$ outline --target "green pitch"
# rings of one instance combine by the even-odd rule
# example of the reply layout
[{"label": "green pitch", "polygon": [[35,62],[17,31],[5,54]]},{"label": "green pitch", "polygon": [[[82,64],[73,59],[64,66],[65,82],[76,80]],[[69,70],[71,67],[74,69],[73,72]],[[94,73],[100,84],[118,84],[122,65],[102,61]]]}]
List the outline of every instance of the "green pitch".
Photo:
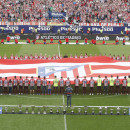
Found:
[{"label": "green pitch", "polygon": [[[35,55],[36,52],[39,55],[41,52],[43,55],[45,54],[53,56],[55,54],[59,54],[59,50],[60,51],[60,55],[65,55],[66,53],[69,57],[71,53],[74,57],[75,54],[80,55],[82,52],[83,56],[85,53],[88,53],[88,55],[92,54],[94,56],[95,54],[99,55],[99,54],[103,55],[106,54],[107,56],[111,53],[113,56],[115,53],[116,57],[118,55],[122,56],[123,53],[127,58],[129,54],[130,55],[129,49],[130,51],[130,46],[128,45],[125,46],[121,45],[121,42],[120,43],[120,45],[59,45],[59,48],[58,45],[31,45],[33,44],[27,45],[0,45],[0,55],[3,56],[4,56],[5,53],[9,58],[11,54],[18,55],[18,56],[22,55],[24,56],[26,54],[30,55],[31,54]],[[114,41],[106,41],[109,43],[114,43]],[[44,42],[39,40],[39,41],[36,42]],[[81,40],[80,42],[85,42]],[[72,42],[76,42],[74,41],[69,41]],[[26,41],[22,41],[20,42],[24,42]],[[96,42],[100,42],[102,41],[98,41]],[[89,41],[88,41],[89,43],[91,42]],[[53,41],[56,42],[58,41]],[[47,42],[49,42],[48,40]]]},{"label": "green pitch", "polygon": [[[9,114],[11,115],[0,115],[0,120],[1,124],[0,128],[3,129],[18,130],[16,129],[23,130],[29,130],[27,129],[33,130],[37,129],[41,130],[45,129],[48,130],[84,130],[88,129],[95,130],[95,129],[100,130],[113,130],[117,129],[121,130],[125,128],[125,130],[129,130],[130,125],[129,122],[129,116],[124,116],[118,115],[120,116],[112,115],[65,115],[67,116],[61,115],[15,115]],[[5,95],[1,95],[3,96],[0,96],[0,104],[5,104],[5,105],[9,104],[12,105],[20,104],[29,105],[54,105],[58,106],[59,105],[63,105],[64,101],[66,105],[66,96],[64,96],[64,100],[62,95],[57,95],[59,96],[53,95],[32,95],[34,96],[28,95],[21,95],[23,96],[17,95],[13,95],[9,96]],[[107,95],[105,96],[101,95],[97,96],[97,95],[92,96],[86,95],[87,96],[79,95],[72,95],[72,104],[76,106],[83,105],[91,105],[95,106],[99,105],[104,106],[104,105],[115,106],[128,106],[130,103],[130,95],[118,95],[120,96],[114,95]],[[53,111],[57,111],[55,110],[53,109]],[[97,110],[95,113],[98,112]],[[81,110],[84,111],[84,110],[85,109]],[[66,129],[65,128],[66,125]]]},{"label": "green pitch", "polygon": [[[12,115],[0,115],[0,129],[3,130],[37,130],[35,129],[42,130],[96,130],[113,130],[117,129],[121,130],[126,129],[124,130],[129,130],[130,126],[129,120],[130,121],[129,116],[110,116],[101,115],[103,116],[85,115],[65,115],[67,116],[61,115],[14,115],[10,114]],[[40,53],[49,55],[53,56],[55,54],[66,55],[64,54],[70,55],[71,53],[74,57],[75,54],[80,55],[82,52],[83,56],[86,53],[94,55],[97,54],[97,55],[102,54],[103,56],[106,52],[106,55],[112,54],[118,55],[119,53],[120,57],[123,53],[127,58],[129,54],[130,56],[130,46],[122,46],[120,41],[120,45],[95,45],[97,46],[91,45],[31,45],[33,44],[27,45],[0,45],[0,56],[4,56],[5,53],[9,58],[12,53],[15,55],[18,54],[18,56],[28,54],[28,55],[37,53],[39,55]],[[0,105],[16,105],[20,104],[27,105],[41,105],[39,106],[46,105],[63,105],[63,101],[64,101],[66,104],[66,96],[63,100],[63,96],[62,95],[56,96],[57,95],[45,96],[38,96],[36,95],[32,96],[28,95],[20,96],[19,95],[13,96],[15,95],[9,96],[3,95],[1,96],[0,97]],[[85,106],[89,105],[94,106],[100,106],[98,105],[105,106],[130,106],[130,96],[122,95],[118,96],[114,95],[102,96],[104,95],[98,96],[96,95],[92,96],[88,96],[90,95],[85,96],[79,95],[80,96],[73,95],[72,98],[72,104],[76,106]],[[114,41],[106,41],[109,43],[114,43]],[[74,41],[69,41],[72,42],[76,42]],[[43,41],[39,41],[37,42],[41,42]],[[82,42],[84,41],[79,41]],[[102,41],[97,41],[100,42]]]}]

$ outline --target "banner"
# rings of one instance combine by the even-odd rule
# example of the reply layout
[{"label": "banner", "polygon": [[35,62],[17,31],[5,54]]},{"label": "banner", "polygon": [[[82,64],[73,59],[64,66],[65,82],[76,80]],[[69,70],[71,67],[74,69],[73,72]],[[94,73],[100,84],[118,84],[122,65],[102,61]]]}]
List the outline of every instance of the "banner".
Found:
[{"label": "banner", "polygon": [[56,76],[59,78],[62,77],[66,80],[68,76],[71,80],[73,80],[77,77],[75,76],[79,76],[80,79],[83,79],[85,75],[88,78],[86,79],[90,79],[90,77],[94,77],[94,79],[97,79],[98,75],[101,75],[102,79],[103,78],[106,76],[111,77],[112,74],[114,78],[115,77],[118,75],[121,78],[130,74],[130,62],[126,61],[128,62],[117,61],[105,56],[94,56],[96,57],[92,57],[80,59],[70,58],[66,58],[55,60],[34,60],[9,60],[10,59],[4,60],[0,60],[0,76],[3,77],[10,77],[10,78],[14,76],[22,76],[24,79],[27,75],[29,77],[33,76],[33,77],[37,78],[38,75],[42,77],[46,76],[47,79],[51,80],[53,80],[55,75]]},{"label": "banner", "polygon": [[[78,33],[81,34],[81,30],[83,29],[83,33],[86,34],[88,29],[90,29],[90,32],[93,34],[100,34],[100,30],[102,29],[103,30],[103,34],[121,34],[121,32],[122,30],[125,35],[127,30],[129,30],[130,32],[130,27],[122,27],[106,26],[101,27],[103,26],[64,26],[63,23],[51,22],[47,24],[49,25],[48,26],[40,25],[0,25],[0,33],[2,33],[2,28],[4,29],[4,33],[11,33],[13,28],[14,30],[15,28],[15,33],[21,33],[21,29],[25,28],[24,29],[24,33],[29,34],[29,33],[33,33],[33,30],[36,29],[37,29],[38,34],[39,33],[57,33],[59,29],[60,31],[61,32],[59,33],[64,34],[68,32],[68,28],[70,28],[70,33],[75,33],[76,29],[78,29]],[[52,25],[54,26],[51,26]]]},{"label": "banner", "polygon": [[0,34],[0,39],[6,39],[8,35],[9,37],[10,35],[10,39],[12,40],[16,39],[20,40],[24,40],[28,38],[32,40],[36,39],[37,40],[44,40],[42,39],[50,40],[50,38],[53,38],[55,40],[60,40],[58,39],[65,40],[66,37],[70,39],[71,40],[84,40],[86,37],[89,41],[90,40],[94,39],[98,41],[101,41],[106,40],[104,41],[112,40],[116,40],[116,39],[120,41],[123,41],[124,38],[127,42],[128,41],[130,40],[130,34],[129,36],[125,35],[114,35],[100,34],[96,35],[96,34],[91,35],[87,35],[83,34],[85,35],[77,34],[78,35],[74,34],[68,34],[70,35],[62,34],[61,35],[55,34],[22,34],[24,35],[16,34]]},{"label": "banner", "polygon": [[64,12],[58,13],[60,12],[49,12],[49,18],[52,19],[52,18],[55,19],[62,19],[62,18],[66,17],[66,13]]}]

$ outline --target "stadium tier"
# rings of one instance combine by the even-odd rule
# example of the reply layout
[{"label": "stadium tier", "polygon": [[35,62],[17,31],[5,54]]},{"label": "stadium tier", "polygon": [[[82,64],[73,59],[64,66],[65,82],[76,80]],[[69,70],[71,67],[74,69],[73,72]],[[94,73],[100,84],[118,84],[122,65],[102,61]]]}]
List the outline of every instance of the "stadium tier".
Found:
[{"label": "stadium tier", "polygon": [[65,0],[67,1],[61,0],[16,0],[18,1],[12,0],[1,0],[0,3],[0,20],[3,21],[8,22],[13,21],[11,22],[22,21],[28,22],[33,21],[40,21],[44,22],[49,21],[59,22],[60,21],[65,22],[69,22],[70,24],[79,22],[88,23],[100,22],[109,23],[128,23],[130,22],[129,15],[129,4],[128,0]]}]

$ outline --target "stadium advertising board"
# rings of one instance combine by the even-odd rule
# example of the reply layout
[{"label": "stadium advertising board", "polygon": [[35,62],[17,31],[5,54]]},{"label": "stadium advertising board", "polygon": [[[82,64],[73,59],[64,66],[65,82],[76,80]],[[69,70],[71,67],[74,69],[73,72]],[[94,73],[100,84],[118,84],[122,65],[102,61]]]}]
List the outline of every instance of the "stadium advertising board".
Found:
[{"label": "stadium advertising board", "polygon": [[79,35],[71,34],[68,35],[64,34],[60,35],[56,34],[48,34],[50,35],[46,34],[24,34],[22,35],[18,34],[20,35],[16,34],[17,35],[11,34],[1,34],[0,37],[0,39],[6,39],[7,35],[8,37],[9,35],[12,40],[15,39],[24,40],[28,38],[31,39],[43,40],[44,38],[48,40],[48,39],[52,38],[56,40],[60,40],[59,39],[63,40],[67,37],[71,40],[75,40],[79,39],[80,40],[84,40],[86,38],[89,40],[95,39],[98,41],[106,40],[104,41],[110,40],[114,40],[119,39],[117,40],[122,41],[124,38],[127,42],[128,41],[130,40],[130,36],[122,35],[109,35],[103,34],[105,35],[101,34],[97,35],[96,34],[90,35],[81,35],[77,34]]},{"label": "stadium advertising board", "polygon": [[[130,32],[130,28],[128,27],[122,27],[106,26],[101,27],[103,26],[61,26],[59,22],[59,25],[55,26],[50,26],[38,25],[0,25],[0,33],[2,33],[2,28],[4,28],[4,33],[11,33],[13,28],[14,30],[15,28],[15,33],[21,33],[21,29],[25,28],[24,29],[24,33],[29,34],[27,33],[32,33],[34,28],[36,29],[37,27],[37,32],[40,33],[57,33],[59,29],[60,31],[60,33],[66,33],[68,32],[68,28],[70,28],[70,32],[73,33],[75,33],[75,30],[78,29],[78,33],[81,33],[81,29],[83,29],[83,32],[84,34],[88,32],[87,31],[89,28],[92,34],[99,34],[101,29],[102,29],[104,34],[121,34],[121,31],[125,32],[123,33],[125,34],[127,30],[127,28]],[[51,25],[51,23],[49,24]]]},{"label": "stadium advertising board", "polygon": [[61,12],[49,12],[49,18],[52,19],[52,18],[57,19],[62,19],[62,18],[66,17],[66,13],[64,12],[59,13]]}]

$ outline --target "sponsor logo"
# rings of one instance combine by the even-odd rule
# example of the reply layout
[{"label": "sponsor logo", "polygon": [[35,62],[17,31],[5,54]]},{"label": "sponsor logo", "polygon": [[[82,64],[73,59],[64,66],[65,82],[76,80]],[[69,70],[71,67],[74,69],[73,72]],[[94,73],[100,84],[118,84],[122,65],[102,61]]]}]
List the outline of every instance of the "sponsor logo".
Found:
[{"label": "sponsor logo", "polygon": [[120,41],[122,41],[124,39],[127,41],[129,41],[129,37],[127,36],[122,37],[116,36],[116,39]]},{"label": "sponsor logo", "polygon": [[102,37],[96,36],[96,40],[109,40],[109,37],[107,36]]},{"label": "sponsor logo", "polygon": [[[81,27],[71,27],[70,28],[71,31],[74,31],[78,28],[78,31],[82,30],[81,29]],[[68,29],[69,27],[61,27],[60,30],[63,31],[68,31]]]},{"label": "sponsor logo", "polygon": [[[49,31],[50,30],[50,26],[41,26],[39,25],[37,29],[38,30]],[[35,27],[29,27],[29,30],[31,30]]]},{"label": "sponsor logo", "polygon": [[14,36],[9,36],[11,40],[18,39],[19,41],[20,37],[21,36],[16,36],[18,35]]},{"label": "sponsor logo", "polygon": [[100,33],[100,29],[103,29],[103,31],[109,31],[113,32],[113,27],[102,27],[100,28],[96,27],[92,27],[92,31],[99,31]]},{"label": "sponsor logo", "polygon": [[[40,36],[40,39],[45,39],[43,38],[48,39],[52,38],[57,40],[60,39],[65,39],[67,37],[71,40],[81,39],[81,36]],[[39,39],[38,35],[37,38]]]},{"label": "sponsor logo", "polygon": [[12,26],[6,25],[8,26],[4,27],[4,31],[5,30],[9,31],[10,29],[12,32],[12,29],[19,30],[19,27],[17,26]]}]

